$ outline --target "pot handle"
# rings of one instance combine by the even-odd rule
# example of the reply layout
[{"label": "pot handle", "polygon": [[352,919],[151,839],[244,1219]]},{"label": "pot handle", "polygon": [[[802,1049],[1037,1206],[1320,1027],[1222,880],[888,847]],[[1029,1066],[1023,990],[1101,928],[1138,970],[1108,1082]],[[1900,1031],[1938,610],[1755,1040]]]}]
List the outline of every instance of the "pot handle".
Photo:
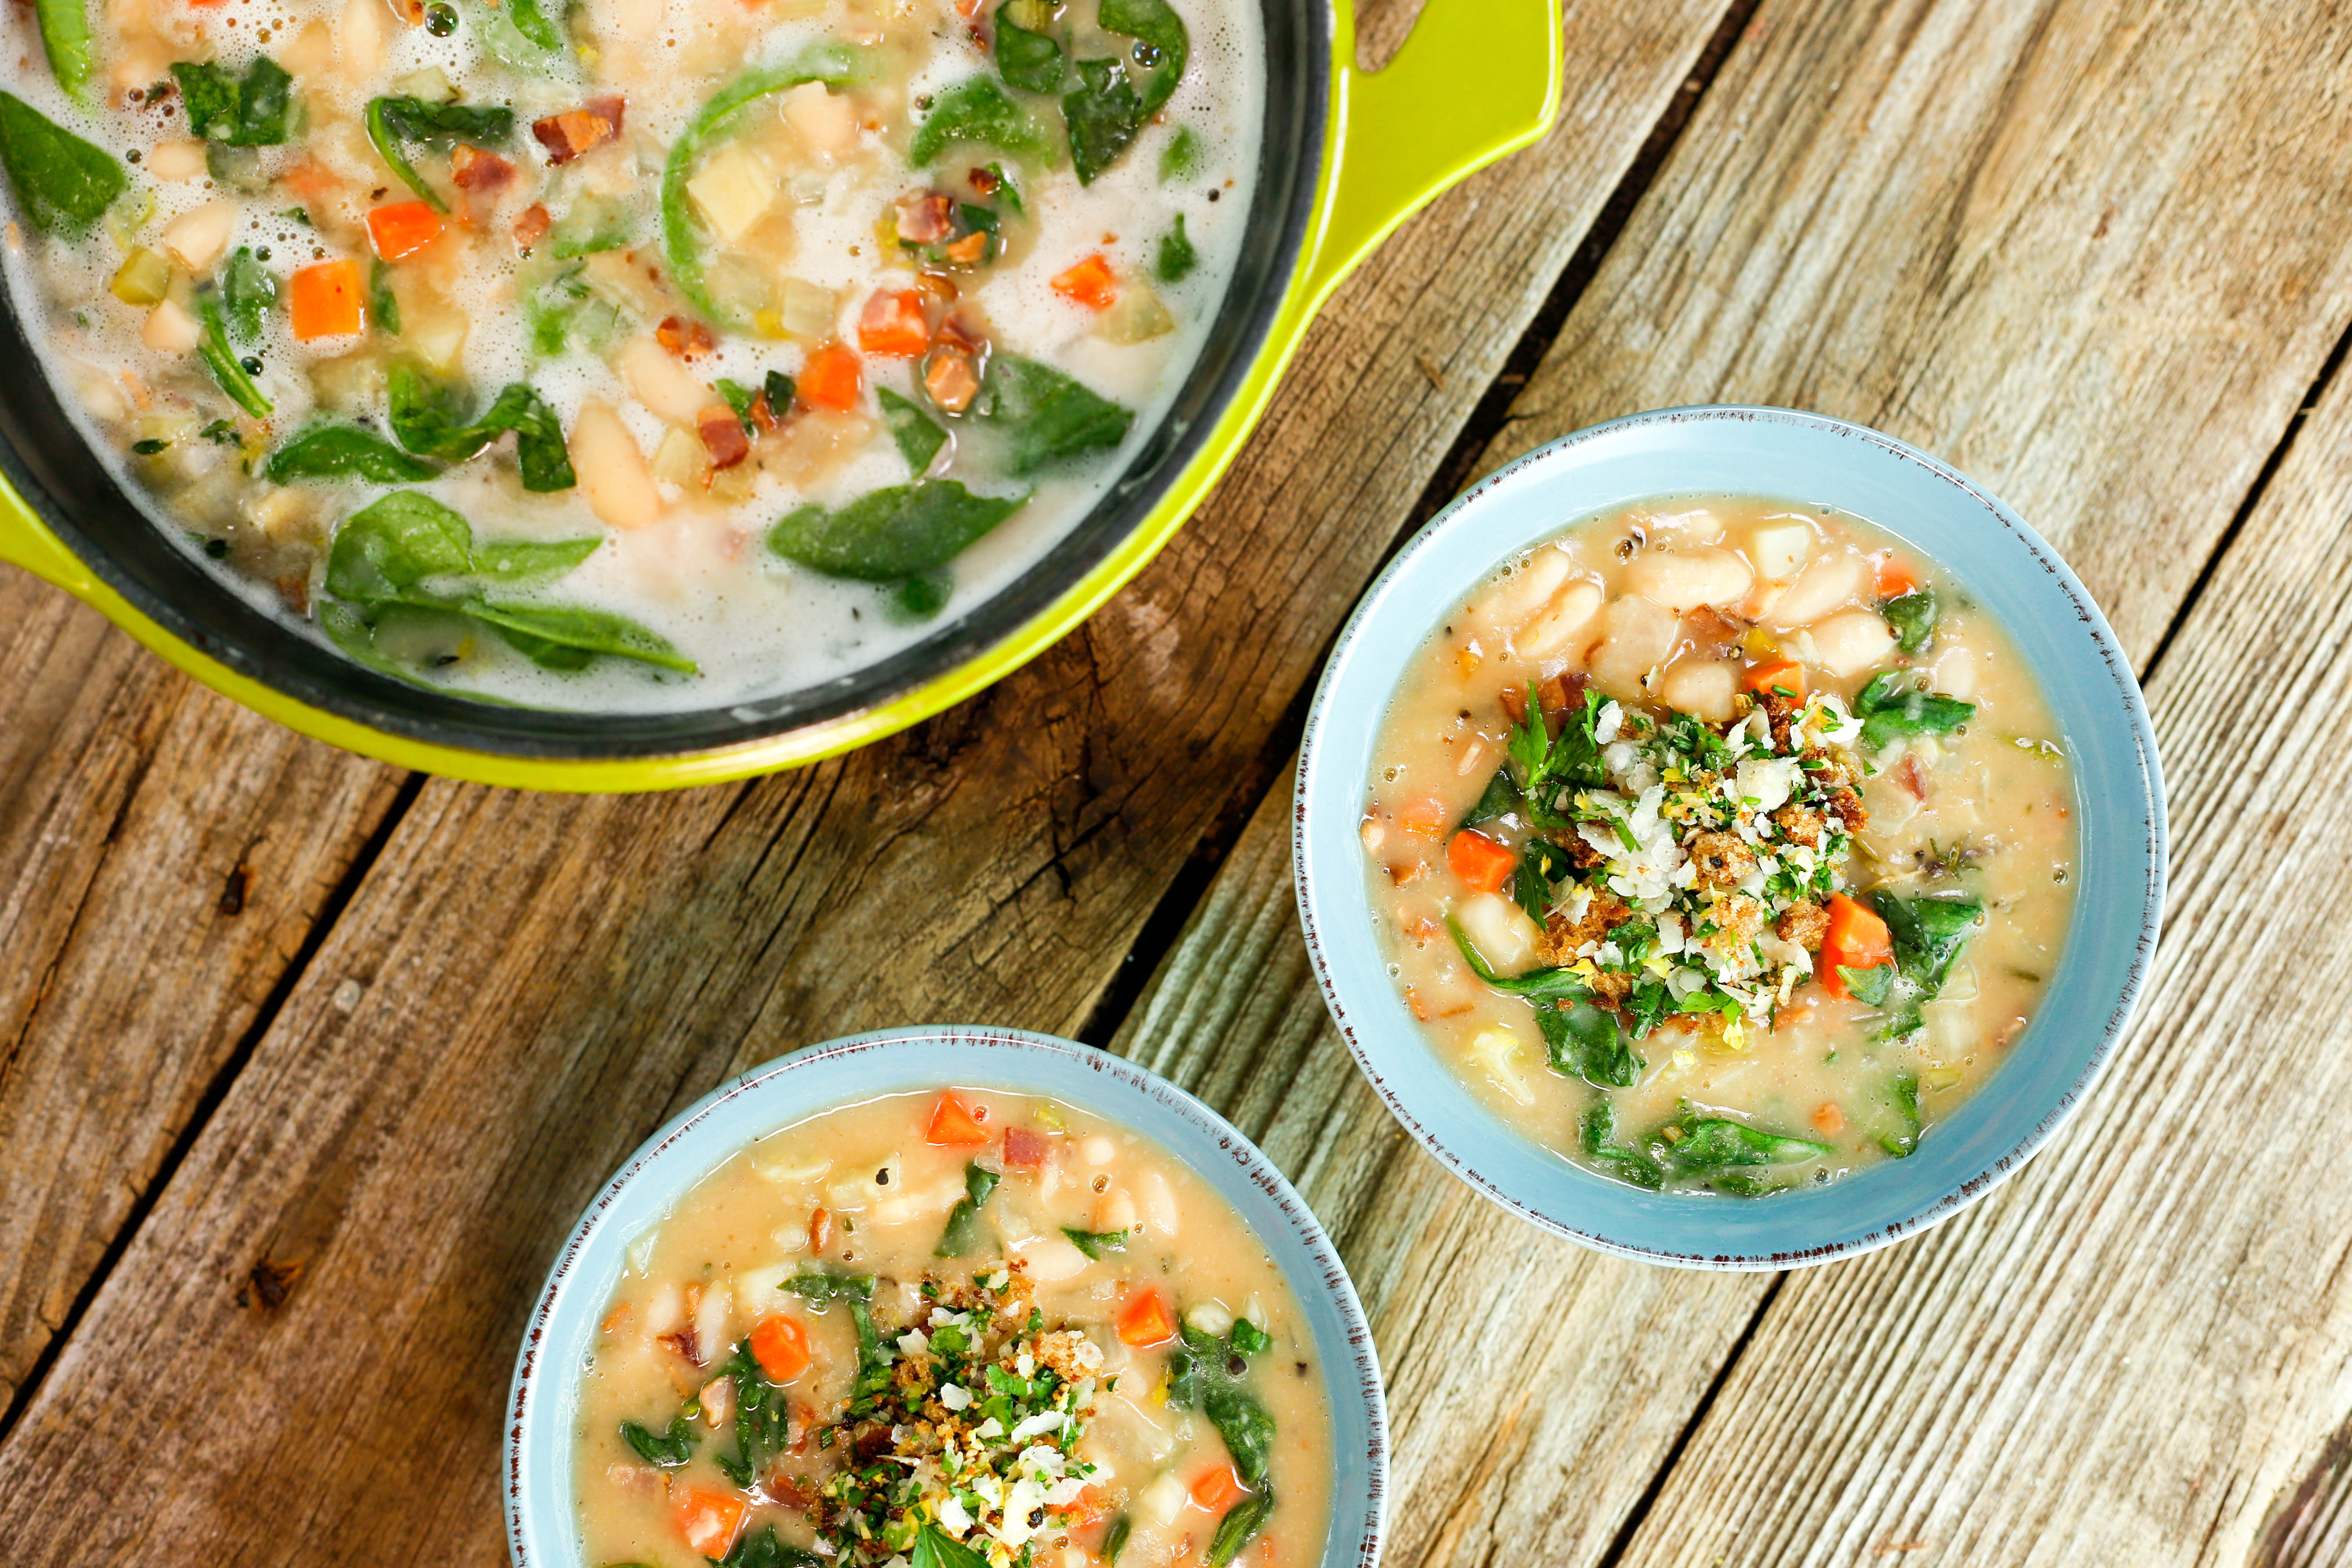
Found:
[{"label": "pot handle", "polygon": [[1306,274],[1310,310],[1401,222],[1454,184],[1504,155],[1537,141],[1550,128],[1559,109],[1562,77],[1560,0],[1430,0],[1392,61],[1376,72],[1358,68],[1352,5],[1338,0],[1333,85],[1338,164],[1333,191]]},{"label": "pot handle", "polygon": [[30,507],[4,481],[0,481],[0,562],[16,565],[86,601],[92,596],[93,580],[79,560],[55,537]]}]

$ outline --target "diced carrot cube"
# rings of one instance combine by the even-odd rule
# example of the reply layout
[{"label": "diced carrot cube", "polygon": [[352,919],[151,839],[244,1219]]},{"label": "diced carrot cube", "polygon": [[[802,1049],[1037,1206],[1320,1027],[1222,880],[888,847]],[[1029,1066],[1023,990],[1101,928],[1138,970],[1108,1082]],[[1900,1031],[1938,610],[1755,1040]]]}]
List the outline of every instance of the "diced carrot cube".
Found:
[{"label": "diced carrot cube", "polygon": [[420,200],[374,207],[366,217],[372,241],[379,257],[386,260],[399,260],[428,246],[442,234],[443,218],[432,206]]},{"label": "diced carrot cube", "polygon": [[731,1494],[690,1488],[678,1492],[673,1502],[674,1520],[690,1548],[702,1556],[716,1561],[729,1555],[749,1518],[751,1506],[747,1499]]},{"label": "diced carrot cube", "polygon": [[1248,1494],[1231,1464],[1219,1463],[1192,1480],[1187,1491],[1194,1506],[1213,1514],[1223,1515],[1236,1500]]},{"label": "diced carrot cube", "polygon": [[1843,892],[1831,896],[1827,910],[1830,922],[1822,945],[1819,973],[1823,988],[1841,999],[1850,995],[1840,969],[1861,971],[1893,963],[1891,932],[1880,916]]},{"label": "diced carrot cube", "polygon": [[1799,700],[1805,699],[1808,689],[1803,665],[1792,659],[1776,659],[1753,665],[1744,671],[1740,682],[1742,689],[1759,695],[1775,694]]},{"label": "diced carrot cube", "polygon": [[991,1135],[983,1125],[984,1114],[967,1104],[952,1091],[942,1091],[935,1104],[925,1134],[926,1142],[934,1146],[953,1147],[977,1147],[991,1142]]},{"label": "diced carrot cube", "polygon": [[1916,590],[1918,584],[1916,576],[1907,563],[1892,554],[1878,558],[1875,568],[1877,597],[1883,601],[1900,597]]},{"label": "diced carrot cube", "polygon": [[880,289],[872,296],[864,308],[858,324],[859,346],[866,353],[881,357],[913,359],[921,356],[929,347],[930,331],[922,305],[922,297],[918,291]]},{"label": "diced carrot cube", "polygon": [[1146,1287],[1131,1299],[1118,1320],[1117,1330],[1121,1342],[1134,1348],[1148,1348],[1167,1342],[1176,1338],[1178,1330],[1172,1310],[1165,1297],[1156,1289]]},{"label": "diced carrot cube", "polygon": [[769,1381],[779,1385],[788,1384],[806,1370],[814,1358],[805,1329],[797,1318],[777,1312],[761,1320],[751,1330],[747,1342]]},{"label": "diced carrot cube", "polygon": [[1449,816],[1444,804],[1433,798],[1424,798],[1407,803],[1395,812],[1395,820],[1404,831],[1423,837],[1434,837],[1442,828]]},{"label": "diced carrot cube", "polygon": [[1517,863],[1517,856],[1509,847],[1475,830],[1465,829],[1454,835],[1448,847],[1448,865],[1462,883],[1478,892],[1496,892],[1507,883]]},{"label": "diced carrot cube", "polygon": [[289,286],[289,304],[292,331],[299,341],[361,332],[364,325],[364,282],[357,262],[347,258],[310,265],[292,272]]},{"label": "diced carrot cube", "polygon": [[1098,252],[1091,254],[1051,279],[1051,286],[1055,292],[1074,302],[1097,311],[1108,310],[1116,301],[1119,292],[1118,280],[1107,258]]},{"label": "diced carrot cube", "polygon": [[854,352],[840,344],[828,342],[809,353],[795,385],[799,399],[811,406],[846,412],[856,405],[863,389],[862,362]]}]

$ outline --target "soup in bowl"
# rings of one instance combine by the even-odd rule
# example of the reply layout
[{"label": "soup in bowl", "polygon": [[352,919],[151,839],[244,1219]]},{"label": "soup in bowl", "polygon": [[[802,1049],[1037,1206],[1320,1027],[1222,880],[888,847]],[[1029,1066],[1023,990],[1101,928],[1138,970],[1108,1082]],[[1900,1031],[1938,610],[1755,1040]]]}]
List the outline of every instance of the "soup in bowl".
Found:
[{"label": "soup in bowl", "polygon": [[1377,1544],[1381,1436],[1377,1376],[1345,1277],[1307,1213],[1255,1150],[1195,1102],[1131,1065],[1042,1037],[938,1031],[840,1042],[740,1079],[656,1138],[609,1189],[559,1265],[517,1374],[515,1546],[519,1562],[957,1568],[1367,1561]]},{"label": "soup in bowl", "polygon": [[2136,994],[2161,888],[2158,789],[2137,691],[2088,598],[2024,526],[1948,469],[1873,432],[1776,410],[1696,410],[1636,417],[1550,447],[1486,481],[1412,544],[1359,609],[1318,693],[1300,767],[1300,906],[1333,1013],[1394,1110],[1459,1172],[1504,1202],[1582,1240],[1672,1261],[1762,1264],[1836,1255],[1883,1242],[1958,1205],[2043,1140],[2095,1073]]}]

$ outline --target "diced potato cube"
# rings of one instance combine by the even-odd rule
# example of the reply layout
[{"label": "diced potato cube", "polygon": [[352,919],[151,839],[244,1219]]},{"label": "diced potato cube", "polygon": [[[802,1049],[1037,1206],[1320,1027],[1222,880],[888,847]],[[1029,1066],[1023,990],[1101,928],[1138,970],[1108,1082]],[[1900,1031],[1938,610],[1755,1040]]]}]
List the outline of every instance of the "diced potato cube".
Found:
[{"label": "diced potato cube", "polygon": [[462,369],[463,350],[469,328],[467,314],[452,307],[406,311],[403,344],[438,375],[454,376]]},{"label": "diced potato cube", "polygon": [[1741,542],[1758,577],[1772,584],[1785,584],[1794,578],[1809,556],[1811,542],[1811,530],[1801,521],[1783,519],[1765,521],[1755,525]]},{"label": "diced potato cube", "polygon": [[778,184],[765,161],[749,148],[738,142],[726,147],[707,161],[701,170],[687,182],[687,189],[716,232],[732,245],[770,212]]}]

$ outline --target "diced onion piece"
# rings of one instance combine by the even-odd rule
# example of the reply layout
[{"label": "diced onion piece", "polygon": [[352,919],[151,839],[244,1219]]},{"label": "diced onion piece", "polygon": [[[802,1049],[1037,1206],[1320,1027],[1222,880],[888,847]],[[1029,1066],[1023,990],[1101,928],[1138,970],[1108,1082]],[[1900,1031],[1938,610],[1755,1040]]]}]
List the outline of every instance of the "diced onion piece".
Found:
[{"label": "diced onion piece", "polygon": [[159,252],[144,247],[132,250],[111,279],[110,289],[116,298],[128,304],[143,307],[155,305],[165,298],[170,284],[170,265]]},{"label": "diced onion piece", "polygon": [[1131,344],[1154,340],[1174,331],[1177,322],[1155,292],[1139,279],[1126,279],[1116,301],[1100,317],[1095,329],[1096,334],[1113,344]]},{"label": "diced onion piece", "polygon": [[700,442],[676,426],[667,426],[663,438],[656,449],[650,470],[655,479],[684,489],[697,484],[707,458]]},{"label": "diced onion piece", "polygon": [[834,290],[789,276],[782,283],[776,312],[778,328],[783,335],[819,341],[833,335],[837,324],[840,300]]},{"label": "diced onion piece", "polygon": [[1138,1500],[1138,1507],[1148,1517],[1162,1526],[1174,1522],[1185,1503],[1188,1494],[1183,1483],[1172,1471],[1161,1474],[1144,1489]]}]

